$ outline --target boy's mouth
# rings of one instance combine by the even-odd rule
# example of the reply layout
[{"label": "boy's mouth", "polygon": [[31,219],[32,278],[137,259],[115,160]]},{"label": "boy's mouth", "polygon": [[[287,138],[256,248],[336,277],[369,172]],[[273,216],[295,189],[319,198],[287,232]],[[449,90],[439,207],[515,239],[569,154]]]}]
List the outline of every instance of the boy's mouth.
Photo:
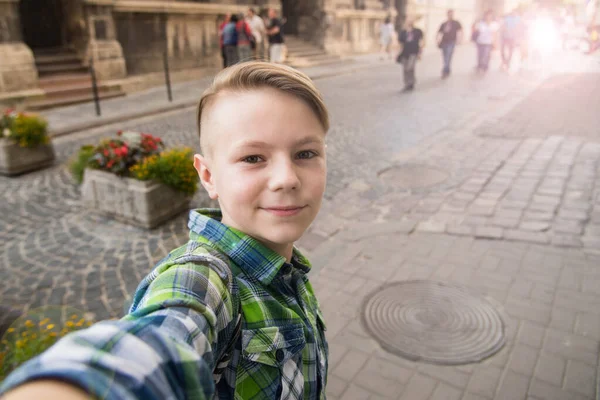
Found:
[{"label": "boy's mouth", "polygon": [[261,208],[264,210],[276,216],[292,216],[297,214],[307,206],[277,206],[275,207],[269,207]]}]

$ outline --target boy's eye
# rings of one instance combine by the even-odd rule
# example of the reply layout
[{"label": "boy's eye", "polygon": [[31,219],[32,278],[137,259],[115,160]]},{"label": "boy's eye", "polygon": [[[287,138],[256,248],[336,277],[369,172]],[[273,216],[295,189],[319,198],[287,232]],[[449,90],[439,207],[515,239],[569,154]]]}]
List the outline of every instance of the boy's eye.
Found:
[{"label": "boy's eye", "polygon": [[310,159],[316,156],[317,154],[317,153],[311,150],[304,150],[306,151],[302,151],[297,154],[297,158],[302,159]]},{"label": "boy's eye", "polygon": [[251,164],[255,164],[261,161],[261,157],[257,155],[250,155],[252,156],[248,156],[242,159],[242,161]]}]

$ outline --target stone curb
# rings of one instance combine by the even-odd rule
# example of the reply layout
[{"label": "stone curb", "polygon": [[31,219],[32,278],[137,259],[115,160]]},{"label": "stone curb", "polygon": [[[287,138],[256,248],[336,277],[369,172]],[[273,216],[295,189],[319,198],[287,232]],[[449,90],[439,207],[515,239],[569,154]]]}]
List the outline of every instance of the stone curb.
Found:
[{"label": "stone curb", "polygon": [[[149,116],[158,116],[164,113],[187,108],[192,107],[197,105],[198,99],[191,101],[185,101],[175,104],[171,104],[142,111],[112,117],[108,117],[100,119],[72,125],[61,129],[51,131],[51,137],[58,137],[95,128]],[[368,62],[360,65],[356,65],[351,68],[338,70],[334,70],[335,66],[347,65],[347,63],[331,64],[332,70],[320,73],[308,74],[312,80],[316,80],[349,74],[378,65],[387,65]]]}]

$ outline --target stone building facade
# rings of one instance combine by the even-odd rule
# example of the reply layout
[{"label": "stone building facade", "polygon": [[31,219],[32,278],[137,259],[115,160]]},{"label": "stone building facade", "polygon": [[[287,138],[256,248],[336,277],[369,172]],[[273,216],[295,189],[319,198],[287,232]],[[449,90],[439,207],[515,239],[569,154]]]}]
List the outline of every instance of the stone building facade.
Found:
[{"label": "stone building facade", "polygon": [[[243,12],[250,6],[263,10],[269,7],[277,8],[287,20],[284,31],[288,35],[294,35],[334,54],[343,54],[377,51],[379,27],[386,16],[399,17],[399,23],[408,14],[427,16],[428,32],[433,32],[436,23],[441,22],[445,8],[460,3],[459,15],[473,12],[475,0],[212,0],[196,1],[186,0],[26,0],[0,0],[0,102],[8,103],[37,96],[43,96],[46,89],[40,86],[40,78],[63,68],[52,64],[53,60],[62,62],[74,71],[85,71],[92,62],[99,81],[114,81],[163,71],[163,57],[166,52],[172,69],[176,70],[200,68],[221,65],[217,29],[220,17],[225,13]],[[69,50],[72,62],[65,64],[65,49]]]}]

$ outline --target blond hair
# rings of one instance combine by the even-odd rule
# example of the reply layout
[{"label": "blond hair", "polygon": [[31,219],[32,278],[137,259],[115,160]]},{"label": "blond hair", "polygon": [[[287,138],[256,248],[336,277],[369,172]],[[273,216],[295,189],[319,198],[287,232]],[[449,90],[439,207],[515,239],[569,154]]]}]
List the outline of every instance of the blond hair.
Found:
[{"label": "blond hair", "polygon": [[203,94],[199,102],[197,112],[197,125],[203,152],[207,144],[203,139],[201,122],[203,113],[218,94],[227,91],[245,91],[264,88],[272,88],[291,95],[305,102],[312,110],[326,133],[329,129],[329,115],[322,96],[308,76],[297,70],[287,66],[262,62],[246,62],[237,64],[222,71],[216,76],[212,84]]}]

